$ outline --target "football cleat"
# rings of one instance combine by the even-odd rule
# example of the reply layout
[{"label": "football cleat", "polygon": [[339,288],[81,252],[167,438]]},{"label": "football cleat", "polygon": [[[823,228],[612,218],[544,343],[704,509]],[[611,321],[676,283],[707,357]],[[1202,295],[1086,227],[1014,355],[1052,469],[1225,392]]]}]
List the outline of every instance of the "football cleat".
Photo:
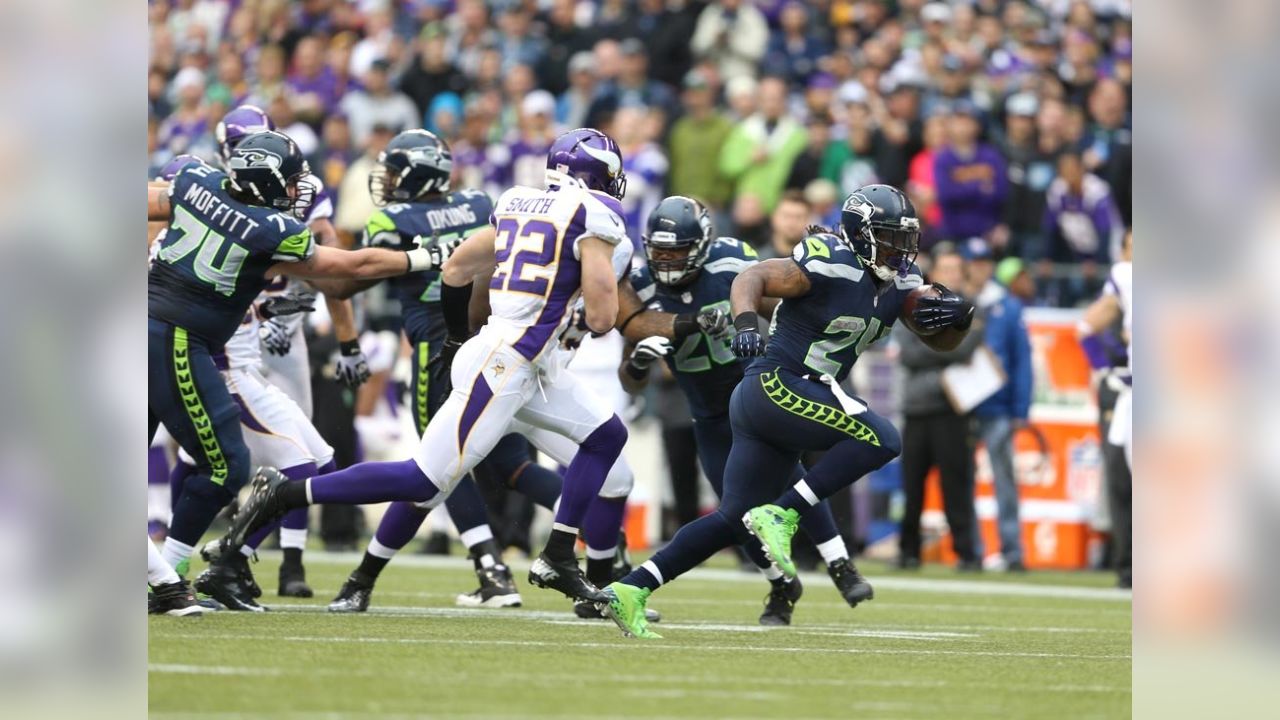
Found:
[{"label": "football cleat", "polygon": [[861,602],[873,599],[874,593],[872,586],[861,574],[849,558],[844,558],[828,565],[827,570],[834,584],[850,607],[855,607]]},{"label": "football cleat", "polygon": [[771,583],[772,587],[771,591],[765,599],[765,608],[759,619],[759,624],[767,626],[786,626],[790,625],[795,605],[802,596],[803,592],[803,587],[798,577],[787,581],[776,583]]},{"label": "football cleat", "polygon": [[205,557],[225,555],[233,551],[238,551],[250,534],[272,520],[284,514],[287,509],[283,507],[280,498],[280,488],[288,482],[288,478],[274,468],[264,466],[258,469],[251,481],[251,492],[232,520],[231,527],[223,538],[206,546],[202,552],[211,551]]},{"label": "football cleat", "polygon": [[196,580],[194,584],[195,589],[219,602],[229,610],[235,611],[264,612],[265,608],[256,601],[244,580],[243,570],[238,565],[242,563],[247,570],[247,559],[237,551],[211,564]]},{"label": "football cleat", "polygon": [[[576,600],[574,603],[574,612],[577,617],[584,619],[590,619],[603,620],[608,618],[601,608],[601,604],[591,602],[583,600]],[[646,621],[650,623],[657,623],[661,621],[662,617],[659,612],[651,608],[645,607],[644,612]]]},{"label": "football cleat", "polygon": [[[227,559],[225,563],[236,569],[241,574],[241,580],[252,598],[260,598],[263,592],[256,580],[243,553],[238,551],[226,555]],[[209,563],[222,562],[223,552],[222,539],[214,539],[205,544],[200,550],[201,556]],[[253,556],[253,561],[257,562],[256,552]]]},{"label": "football cleat", "polygon": [[353,572],[341,587],[338,594],[328,606],[328,611],[335,613],[350,613],[365,612],[369,607],[374,581],[357,572]]},{"label": "football cleat", "polygon": [[279,569],[278,580],[279,580],[278,595],[284,597],[311,598],[314,594],[313,589],[306,583],[305,568],[300,564],[282,564]]},{"label": "football cleat", "polygon": [[519,607],[522,603],[522,599],[516,588],[511,572],[506,565],[498,563],[486,568],[479,568],[475,570],[481,586],[470,593],[460,594],[455,598],[456,605],[463,607],[481,607],[490,608]]},{"label": "football cleat", "polygon": [[789,578],[795,578],[797,571],[790,554],[791,541],[798,527],[799,513],[791,509],[784,509],[775,505],[763,505],[751,509],[743,515],[742,520],[748,531],[759,540],[768,559],[774,563],[783,574]]},{"label": "football cleat", "polygon": [[541,588],[558,590],[571,599],[581,599],[593,602],[608,602],[608,597],[586,579],[576,559],[572,558],[560,561],[550,559],[544,551],[535,560],[530,568],[527,582]]},{"label": "football cleat", "polygon": [[186,581],[180,578],[177,582],[153,586],[148,598],[148,614],[178,616],[199,616],[209,610],[198,602]]},{"label": "football cleat", "polygon": [[606,617],[612,620],[622,630],[624,637],[633,637],[643,639],[662,639],[661,635],[649,630],[645,605],[651,591],[647,589],[616,582],[609,585],[603,592],[607,601],[601,604],[601,610]]}]

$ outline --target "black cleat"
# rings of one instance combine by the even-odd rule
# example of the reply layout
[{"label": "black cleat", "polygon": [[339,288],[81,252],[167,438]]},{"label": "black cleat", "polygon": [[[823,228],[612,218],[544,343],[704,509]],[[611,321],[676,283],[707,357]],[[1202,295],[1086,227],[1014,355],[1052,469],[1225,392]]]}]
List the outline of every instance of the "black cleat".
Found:
[{"label": "black cleat", "polygon": [[[577,617],[584,619],[609,619],[603,612],[597,604],[589,601],[581,600],[576,600],[574,603],[574,612]],[[645,607],[645,616],[648,623],[657,623],[661,621],[662,617],[659,612],[651,608]]]},{"label": "black cleat", "polygon": [[328,606],[328,611],[335,613],[351,613],[364,612],[368,609],[374,584],[373,580],[357,572],[353,572],[341,587],[338,594]]},{"label": "black cleat", "polygon": [[[249,596],[255,599],[260,598],[263,592],[252,572],[246,557],[239,550],[226,554],[227,561],[222,561],[224,549],[221,538],[210,541],[203,546],[200,551],[201,556],[211,565],[217,562],[224,562],[234,568],[240,573],[241,581],[247,590]],[[256,553],[251,557],[256,564],[258,560]]]},{"label": "black cleat", "polygon": [[798,577],[787,581],[778,583],[771,582],[772,588],[770,593],[765,600],[765,609],[759,619],[760,625],[773,626],[786,626],[790,625],[794,607],[803,594],[803,587]]},{"label": "black cleat", "polygon": [[153,586],[148,598],[148,614],[178,616],[200,616],[209,609],[199,603],[185,580],[180,578],[177,582]]},{"label": "black cleat", "polygon": [[611,599],[587,580],[575,558],[564,560],[552,560],[543,551],[535,560],[531,566],[528,577],[528,583],[541,588],[558,590],[571,599],[580,599],[598,603],[607,603]]},{"label": "black cleat", "polygon": [[229,610],[236,611],[263,612],[267,609],[256,601],[244,579],[248,566],[247,559],[237,551],[212,563],[195,581],[194,586],[196,590],[216,600]]},{"label": "black cleat", "polygon": [[279,581],[278,594],[281,597],[312,598],[314,594],[313,589],[306,583],[305,568],[300,564],[286,564],[280,565],[278,577]]},{"label": "black cleat", "polygon": [[456,598],[456,605],[463,607],[483,607],[488,608],[519,607],[522,603],[522,599],[515,585],[511,572],[506,565],[498,563],[486,568],[476,568],[476,574],[480,583],[479,588],[469,593],[459,594]]},{"label": "black cleat", "polygon": [[874,593],[872,586],[860,573],[850,558],[845,558],[827,565],[827,572],[838,590],[850,607],[855,607],[861,602],[873,599]]},{"label": "black cleat", "polygon": [[232,520],[231,527],[225,535],[214,543],[207,544],[201,554],[212,563],[216,558],[238,551],[250,534],[275,519],[283,515],[287,510],[281,501],[280,490],[290,480],[274,468],[263,466],[258,469],[251,481],[251,492]]}]

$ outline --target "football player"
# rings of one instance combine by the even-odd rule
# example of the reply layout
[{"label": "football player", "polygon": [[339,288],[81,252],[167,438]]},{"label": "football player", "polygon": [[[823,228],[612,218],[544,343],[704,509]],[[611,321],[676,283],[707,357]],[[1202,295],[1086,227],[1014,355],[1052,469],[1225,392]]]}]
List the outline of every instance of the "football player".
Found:
[{"label": "football player", "polygon": [[573,553],[580,525],[590,503],[599,492],[627,437],[626,427],[602,400],[565,370],[566,353],[558,352],[558,338],[571,322],[573,302],[582,295],[586,327],[603,334],[613,327],[619,310],[614,250],[627,239],[618,201],[626,190],[620,152],[615,141],[595,129],[578,129],[558,138],[547,155],[547,190],[515,186],[496,201],[490,230],[473,233],[446,267],[441,290],[448,336],[458,338],[469,335],[470,286],[477,274],[493,271],[489,284],[492,315],[478,334],[459,347],[445,346],[444,359],[451,365],[452,393],[427,428],[416,456],[408,461],[360,464],[339,472],[298,482],[267,469],[256,477],[253,491],[222,544],[224,551],[241,546],[247,534],[281,512],[319,502],[364,503],[405,500],[433,507],[446,499],[461,478],[492,450],[516,419],[564,435],[580,446],[567,470],[550,539],[530,569],[529,582],[597,603],[606,597],[586,579]]},{"label": "football player", "polygon": [[[672,314],[718,308],[727,314],[732,281],[743,271],[757,263],[756,251],[748,245],[730,237],[714,237],[710,215],[700,203],[688,197],[674,196],[663,199],[649,216],[643,242],[647,262],[631,271],[631,285],[649,306]],[[636,393],[646,384],[651,366],[662,356],[689,402],[697,447],[703,470],[718,497],[723,493],[722,480],[733,437],[729,419],[729,397],[743,376],[742,363],[732,354],[728,332],[718,335],[703,333],[691,335],[675,348],[666,338],[655,336],[629,346],[618,372],[624,386]],[[873,591],[852,563],[826,502],[806,512],[802,523],[827,564],[828,573],[846,601],[853,606],[872,597]],[[762,569],[772,586],[759,622],[766,625],[788,625],[803,588],[799,580],[785,577],[764,555],[758,543],[752,542],[745,546],[751,559]],[[773,304],[766,304],[760,309],[772,315]],[[794,475],[798,480],[803,470],[797,465]]]},{"label": "football player", "polygon": [[249,478],[249,453],[240,429],[240,413],[213,359],[239,327],[252,303],[271,278],[283,273],[303,277],[384,277],[439,268],[453,247],[416,248],[406,253],[373,248],[350,252],[316,245],[311,231],[296,218],[313,195],[305,180],[310,170],[294,142],[278,132],[262,132],[244,139],[230,155],[226,172],[201,164],[186,165],[170,181],[148,183],[148,220],[170,220],[149,273],[149,440],[161,422],[196,462],[198,472],[188,479],[177,503],[164,555],[171,567],[181,567],[214,517]]},{"label": "football player", "polygon": [[[905,194],[886,185],[868,185],[848,196],[842,209],[842,234],[814,233],[796,247],[791,257],[764,261],[742,271],[733,282],[730,299],[736,333],[730,346],[737,358],[752,359],[729,401],[733,443],[725,469],[722,500],[718,510],[682,528],[672,542],[625,578],[606,587],[606,612],[627,635],[642,638],[661,637],[649,629],[643,612],[649,593],[704,561],[717,550],[756,537],[784,576],[796,576],[789,548],[801,514],[865,474],[887,463],[900,453],[900,436],[891,423],[839,388],[862,351],[884,336],[900,317],[932,347],[946,350],[958,344],[971,326],[973,307],[958,295],[937,285],[935,297],[920,297],[910,318],[903,311],[904,301],[923,281],[913,260],[918,247],[919,221]],[[766,346],[758,320],[767,296],[784,299],[776,312],[771,339]],[[797,483],[790,480],[801,452],[826,451]]]}]

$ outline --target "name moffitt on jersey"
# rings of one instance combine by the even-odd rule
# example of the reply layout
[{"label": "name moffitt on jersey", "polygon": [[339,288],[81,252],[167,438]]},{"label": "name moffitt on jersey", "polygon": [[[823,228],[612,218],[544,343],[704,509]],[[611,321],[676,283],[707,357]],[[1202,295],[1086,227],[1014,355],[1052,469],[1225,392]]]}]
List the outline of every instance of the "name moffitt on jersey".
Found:
[{"label": "name moffitt on jersey", "polygon": [[571,309],[581,290],[580,240],[585,237],[595,237],[614,245],[627,240],[620,202],[610,196],[566,181],[559,189],[547,191],[518,186],[504,192],[495,204],[491,222],[495,228],[495,272],[490,283],[491,327],[522,356],[531,361],[537,360],[559,335],[571,317]]},{"label": "name moffitt on jersey", "polygon": [[178,173],[169,187],[173,219],[163,238],[149,273],[149,316],[183,328],[203,338],[212,348],[221,347],[235,332],[255,298],[269,282],[264,273],[275,263],[304,261],[315,251],[311,232],[297,218],[268,208],[240,203],[227,193],[229,181],[225,173],[206,166],[190,165]]},{"label": "name moffitt on jersey", "polygon": [[[730,292],[733,281],[739,273],[758,262],[756,252],[748,245],[732,238],[722,237],[715,240],[710,247],[705,261],[694,281],[682,287],[668,287],[655,282],[646,263],[632,270],[629,280],[640,298],[650,308],[671,314],[696,313],[716,307],[730,313]],[[718,337],[699,332],[686,337],[666,360],[677,382],[688,399],[693,417],[706,419],[724,416],[728,413],[729,401],[734,389],[743,377],[743,366],[731,350],[731,332]]]},{"label": "name moffitt on jersey", "polygon": [[[488,223],[493,207],[489,197],[483,192],[474,189],[448,193],[436,201],[393,204],[372,214],[366,224],[362,240],[364,245],[408,251],[416,248],[415,237],[434,238],[441,243],[464,237]],[[440,272],[433,271],[412,273],[388,279],[390,286],[401,307],[403,329],[412,343],[442,341],[446,333],[440,305]]]},{"label": "name moffitt on jersey", "polygon": [[919,270],[913,263],[906,277],[896,276],[889,282],[878,284],[871,273],[866,271],[860,258],[846,244],[821,236],[810,236],[796,246],[791,257],[801,268],[811,285],[810,291],[802,297],[784,300],[775,311],[772,331],[765,357],[754,362],[749,372],[763,372],[779,366],[801,375],[831,375],[839,382],[846,377],[862,352],[889,333],[909,292],[924,283]]}]

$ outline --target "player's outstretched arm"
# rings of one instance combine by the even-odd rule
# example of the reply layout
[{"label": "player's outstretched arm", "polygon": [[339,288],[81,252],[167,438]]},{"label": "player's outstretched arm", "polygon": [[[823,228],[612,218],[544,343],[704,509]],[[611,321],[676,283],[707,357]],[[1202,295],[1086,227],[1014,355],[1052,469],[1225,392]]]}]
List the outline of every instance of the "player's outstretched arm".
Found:
[{"label": "player's outstretched arm", "polygon": [[596,237],[584,237],[579,240],[579,248],[581,260],[581,275],[582,295],[585,305],[585,322],[592,332],[602,334],[612,329],[616,323],[619,311],[618,284],[612,261],[614,246],[610,243]]},{"label": "player's outstretched arm", "polygon": [[148,221],[163,221],[168,220],[171,211],[169,194],[170,190],[170,183],[166,181],[148,181]]},{"label": "player's outstretched arm", "polygon": [[629,279],[625,277],[618,282],[618,301],[619,311],[615,326],[629,343],[638,343],[647,338],[657,336],[678,342],[699,331],[704,331],[713,336],[726,332],[730,319],[721,309],[709,309],[694,313],[673,314],[647,308],[639,297]]},{"label": "player's outstretched arm", "polygon": [[420,248],[406,252],[375,248],[365,248],[353,251],[348,251],[317,245],[311,255],[303,261],[277,263],[268,269],[265,276],[286,275],[305,278],[338,278],[377,279],[401,275],[410,272],[436,269],[436,260],[427,249]]},{"label": "player's outstretched arm", "polygon": [[494,244],[496,233],[492,225],[480,229],[471,234],[454,250],[444,268],[442,278],[445,284],[456,287],[462,287],[472,283],[476,276],[484,272],[491,272],[495,262],[495,253]]},{"label": "player's outstretched arm", "polygon": [[731,343],[731,347],[735,355],[742,359],[764,355],[766,346],[760,331],[759,313],[764,309],[763,301],[766,296],[773,298],[793,298],[803,296],[811,290],[810,281],[798,263],[789,258],[778,258],[765,261],[749,267],[736,277],[731,287],[730,300],[736,334]]}]

